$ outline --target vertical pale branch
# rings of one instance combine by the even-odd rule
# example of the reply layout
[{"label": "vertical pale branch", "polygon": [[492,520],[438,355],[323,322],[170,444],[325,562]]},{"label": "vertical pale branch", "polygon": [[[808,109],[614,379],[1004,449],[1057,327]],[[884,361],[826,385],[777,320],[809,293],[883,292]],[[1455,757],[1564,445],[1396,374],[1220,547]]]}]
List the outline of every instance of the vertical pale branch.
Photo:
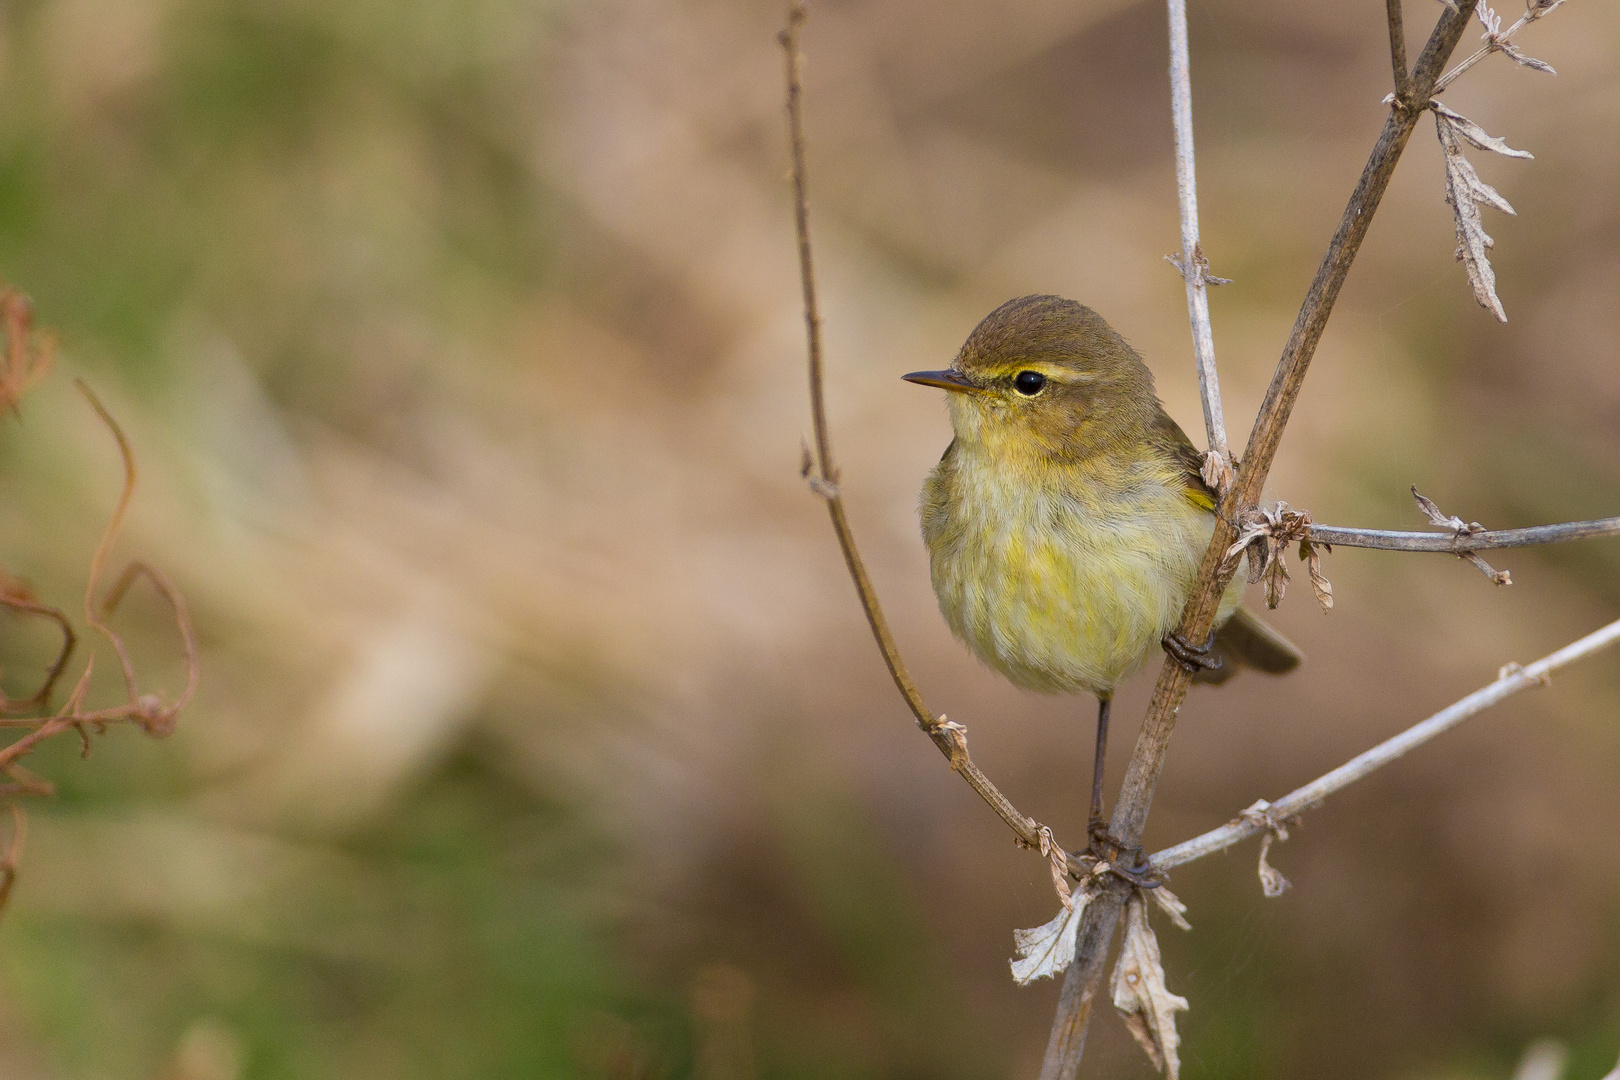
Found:
[{"label": "vertical pale branch", "polygon": [[1189,46],[1185,0],[1168,0],[1173,122],[1182,252],[1175,262],[1184,277],[1209,450],[1221,459],[1205,470],[1207,480],[1223,492],[1230,483],[1231,461],[1222,407],[1208,304],[1207,284],[1210,280],[1200,242],[1192,122]]},{"label": "vertical pale branch", "polygon": [[[1478,0],[1456,0],[1457,7],[1445,9],[1408,79],[1409,98],[1395,102],[1308,291],[1256,421],[1232,487],[1219,504],[1214,532],[1177,632],[1186,642],[1205,642],[1212,629],[1220,597],[1237,568],[1236,562],[1226,565],[1225,552],[1237,537],[1239,517],[1257,504],[1294,403],[1331,311],[1400,157],[1431,96],[1440,71],[1464,34]],[[1126,892],[1122,887],[1104,894],[1087,907],[1079,935],[1082,946],[1067,974],[1041,1075],[1042,1080],[1068,1080],[1076,1075],[1083,1050],[1089,1007],[1102,978],[1113,923],[1117,923]],[[1191,672],[1172,659],[1165,661],[1127,771],[1109,831],[1126,847],[1139,843],[1179,710],[1191,683]],[[1106,925],[1110,934],[1097,933]]]}]

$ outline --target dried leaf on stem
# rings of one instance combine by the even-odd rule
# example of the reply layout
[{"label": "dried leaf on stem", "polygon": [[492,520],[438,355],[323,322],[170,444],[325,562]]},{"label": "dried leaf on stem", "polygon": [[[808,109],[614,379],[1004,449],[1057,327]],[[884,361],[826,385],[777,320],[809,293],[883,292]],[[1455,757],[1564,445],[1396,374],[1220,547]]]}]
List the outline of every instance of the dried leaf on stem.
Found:
[{"label": "dried leaf on stem", "polygon": [[[1458,538],[1475,535],[1486,531],[1479,522],[1464,523],[1459,517],[1446,514],[1431,500],[1420,494],[1414,484],[1411,493],[1422,511],[1428,516],[1431,523],[1449,529]],[[1458,557],[1471,563],[1499,586],[1512,584],[1511,575],[1506,571],[1497,571],[1475,551],[1457,551]]]},{"label": "dried leaf on stem", "polygon": [[1283,555],[1289,545],[1297,543],[1299,558],[1305,562],[1315,596],[1325,611],[1333,607],[1332,587],[1320,568],[1322,551],[1331,551],[1330,545],[1312,539],[1310,514],[1306,511],[1292,509],[1280,501],[1271,509],[1254,508],[1244,515],[1242,531],[1226,552],[1226,562],[1234,567],[1238,558],[1247,553],[1250,571],[1248,580],[1250,584],[1265,582],[1267,607],[1274,609],[1280,604],[1290,578]]},{"label": "dried leaf on stem", "polygon": [[1437,102],[1432,102],[1439,139],[1444,155],[1447,204],[1452,205],[1458,245],[1455,256],[1463,263],[1477,302],[1502,322],[1507,322],[1505,311],[1496,292],[1494,272],[1487,254],[1495,242],[1483,229],[1480,206],[1488,205],[1510,215],[1517,213],[1501,194],[1482,180],[1464,154],[1463,142],[1511,157],[1530,158],[1530,153],[1513,149],[1472,122]]},{"label": "dried leaf on stem", "polygon": [[1062,974],[1074,959],[1078,930],[1087,905],[1099,894],[1094,878],[1089,878],[1048,923],[1036,928],[1014,930],[1014,943],[1018,955],[1010,961],[1012,975],[1017,985],[1024,986],[1037,980]]},{"label": "dried leaf on stem", "polygon": [[1179,1076],[1178,1035],[1175,1024],[1175,1013],[1189,1009],[1188,1001],[1168,990],[1157,940],[1148,918],[1141,890],[1135,890],[1127,902],[1123,942],[1111,985],[1112,1000],[1132,1034],[1158,1069],[1174,1080]]}]

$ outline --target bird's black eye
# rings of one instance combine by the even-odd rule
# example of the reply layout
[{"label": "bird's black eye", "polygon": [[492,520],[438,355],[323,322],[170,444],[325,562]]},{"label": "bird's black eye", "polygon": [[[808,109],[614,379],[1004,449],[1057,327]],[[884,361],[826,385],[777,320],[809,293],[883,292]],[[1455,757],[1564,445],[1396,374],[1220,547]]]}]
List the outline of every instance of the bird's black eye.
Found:
[{"label": "bird's black eye", "polygon": [[1015,389],[1020,393],[1026,396],[1034,396],[1042,390],[1048,380],[1040,372],[1026,370],[1018,373],[1013,380]]}]

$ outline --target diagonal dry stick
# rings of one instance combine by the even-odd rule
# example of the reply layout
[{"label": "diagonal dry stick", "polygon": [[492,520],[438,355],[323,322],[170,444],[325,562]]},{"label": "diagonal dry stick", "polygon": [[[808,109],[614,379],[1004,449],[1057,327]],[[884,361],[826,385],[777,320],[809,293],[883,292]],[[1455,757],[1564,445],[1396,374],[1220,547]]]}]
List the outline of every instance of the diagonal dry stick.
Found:
[{"label": "diagonal dry stick", "polygon": [[1554,671],[1620,643],[1620,619],[1527,666],[1506,665],[1495,681],[1283,797],[1201,835],[1154,854],[1150,861],[1155,868],[1170,869],[1225,849],[1267,830],[1267,820],[1283,821],[1317,805],[1328,797],[1479,713],[1524,690],[1547,684]]}]

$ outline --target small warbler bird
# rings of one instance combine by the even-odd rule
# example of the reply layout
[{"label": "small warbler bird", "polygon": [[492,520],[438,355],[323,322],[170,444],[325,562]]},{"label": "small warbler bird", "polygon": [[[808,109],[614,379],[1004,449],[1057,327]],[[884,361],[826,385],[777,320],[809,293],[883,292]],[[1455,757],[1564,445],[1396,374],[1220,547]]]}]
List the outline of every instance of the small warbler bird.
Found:
[{"label": "small warbler bird", "polygon": [[1138,355],[1095,311],[1069,300],[1040,294],[1008,301],[979,323],[948,370],[909,373],[905,380],[947,390],[954,438],[921,491],[922,532],[930,555],[932,583],[943,615],[956,636],[986,663],[1021,687],[1048,693],[1086,691],[1099,700],[1091,811],[1092,840],[1106,842],[1101,791],[1110,701],[1116,687],[1162,646],[1206,682],[1223,683],[1241,665],[1272,673],[1286,673],[1303,659],[1295,646],[1240,607],[1242,580],[1236,577],[1222,598],[1212,642],[1194,647],[1173,635],[1213,531],[1216,496],[1201,479],[1201,455],[1157,399],[1152,374]]}]

